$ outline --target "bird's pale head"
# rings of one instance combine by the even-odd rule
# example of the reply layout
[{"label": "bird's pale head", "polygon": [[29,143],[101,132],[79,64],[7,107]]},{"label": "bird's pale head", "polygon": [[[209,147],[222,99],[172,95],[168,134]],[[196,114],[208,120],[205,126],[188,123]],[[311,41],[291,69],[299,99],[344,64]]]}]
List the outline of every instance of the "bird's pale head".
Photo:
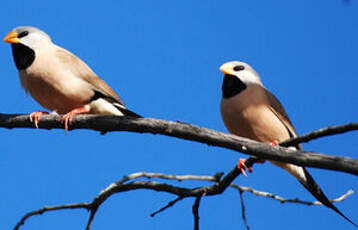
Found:
[{"label": "bird's pale head", "polygon": [[237,95],[247,88],[249,85],[254,84],[262,85],[261,81],[258,74],[256,72],[251,66],[246,63],[237,61],[231,61],[233,62],[228,62],[222,65],[220,69],[224,74],[224,78],[223,82],[222,87],[223,98],[229,98],[233,97]]},{"label": "bird's pale head", "polygon": [[51,43],[51,38],[44,32],[37,28],[30,26],[19,26],[21,27],[17,27],[13,30],[7,34],[3,40],[8,43],[13,44],[21,44],[26,46],[32,49],[32,50],[36,50],[46,45]]},{"label": "bird's pale head", "polygon": [[45,49],[52,46],[53,44],[50,38],[47,34],[40,30],[34,27],[30,26],[21,26],[16,28],[7,34],[3,40],[8,43],[10,43],[12,48],[14,61],[18,70],[22,70],[27,68],[32,65],[39,50]]},{"label": "bird's pale head", "polygon": [[220,69],[225,75],[233,77],[237,77],[240,80],[247,86],[251,84],[258,84],[262,85],[262,83],[259,76],[255,70],[248,64],[243,62],[236,61],[232,61],[224,64],[220,67]]}]

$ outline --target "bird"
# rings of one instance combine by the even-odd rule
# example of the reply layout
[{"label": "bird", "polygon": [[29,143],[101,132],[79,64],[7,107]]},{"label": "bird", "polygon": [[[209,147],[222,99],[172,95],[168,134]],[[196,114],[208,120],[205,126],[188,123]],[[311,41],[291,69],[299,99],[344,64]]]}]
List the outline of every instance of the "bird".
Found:
[{"label": "bird", "polygon": [[[127,108],[122,100],[118,95],[106,82],[96,75],[93,71],[86,63],[69,51],[53,43],[49,35],[37,28],[32,26],[19,26],[14,29],[5,36],[3,40],[11,45],[13,57],[20,79],[21,84],[27,94],[30,94],[40,105],[46,109],[60,114],[64,114],[61,118],[66,131],[74,116],[77,114],[87,113],[137,117],[142,117]],[[38,121],[41,116],[49,113],[44,111],[38,111],[30,114],[30,119],[34,124],[38,129]]]},{"label": "bird", "polygon": [[[222,87],[222,97],[220,107],[221,116],[226,127],[230,133],[243,137],[258,141],[277,145],[279,142],[298,136],[288,116],[279,100],[269,91],[265,88],[258,74],[249,64],[238,61],[231,61],[221,65],[220,69],[224,76]],[[333,210],[353,225],[358,226],[335,207],[309,173],[304,167],[282,162],[270,161],[275,165],[287,171],[293,176],[317,199],[324,205]],[[238,166],[242,171],[246,168],[243,159],[240,159]],[[302,150],[301,145],[289,147]]]}]

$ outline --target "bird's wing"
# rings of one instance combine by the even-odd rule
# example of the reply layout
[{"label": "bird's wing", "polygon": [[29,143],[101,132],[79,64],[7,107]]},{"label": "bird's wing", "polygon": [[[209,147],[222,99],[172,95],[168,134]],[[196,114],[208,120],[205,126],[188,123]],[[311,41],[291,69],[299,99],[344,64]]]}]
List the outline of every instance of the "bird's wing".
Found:
[{"label": "bird's wing", "polygon": [[[298,136],[289,117],[288,116],[282,105],[279,101],[272,93],[265,89],[264,89],[269,101],[270,109],[282,123],[283,123],[287,130],[291,138],[293,137],[297,137]],[[296,146],[293,146],[297,148],[301,150],[302,150],[302,148],[300,144]]]},{"label": "bird's wing", "polygon": [[[297,178],[300,183],[319,201],[326,206],[332,209],[340,215],[345,219],[357,227],[358,225],[353,222],[347,217],[337,208],[333,204],[328,198],[317,183],[315,181],[308,171],[307,171],[305,167],[293,166],[294,167],[300,167],[303,171],[304,178]],[[296,137],[297,134],[288,116],[283,107],[276,97],[271,93],[265,89],[269,102],[271,111],[277,116],[279,120],[283,123],[290,135],[290,137]],[[296,146],[296,148],[302,150],[301,144]]]},{"label": "bird's wing", "polygon": [[104,81],[95,74],[88,65],[79,58],[67,50],[57,46],[56,55],[63,64],[77,77],[82,79],[87,82],[94,87],[95,97],[98,96],[104,97],[109,101],[118,103],[123,106],[125,106],[123,101],[111,87],[107,85]]}]

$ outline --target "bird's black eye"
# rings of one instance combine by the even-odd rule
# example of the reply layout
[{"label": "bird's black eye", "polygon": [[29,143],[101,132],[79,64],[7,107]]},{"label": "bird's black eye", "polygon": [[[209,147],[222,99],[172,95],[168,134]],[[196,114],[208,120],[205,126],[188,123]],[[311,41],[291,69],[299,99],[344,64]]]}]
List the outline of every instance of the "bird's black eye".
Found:
[{"label": "bird's black eye", "polygon": [[18,38],[21,38],[26,36],[30,33],[28,31],[25,31],[21,32],[18,36]]},{"label": "bird's black eye", "polygon": [[245,69],[246,68],[242,65],[238,65],[234,67],[233,70],[236,71],[241,71]]}]

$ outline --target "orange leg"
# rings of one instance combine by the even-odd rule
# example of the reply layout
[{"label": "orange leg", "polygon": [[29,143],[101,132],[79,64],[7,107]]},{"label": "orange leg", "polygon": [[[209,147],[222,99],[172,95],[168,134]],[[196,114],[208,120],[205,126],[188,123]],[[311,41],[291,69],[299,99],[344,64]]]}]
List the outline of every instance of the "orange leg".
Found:
[{"label": "orange leg", "polygon": [[37,111],[30,114],[30,121],[33,122],[36,128],[39,128],[38,125],[39,118],[43,115],[49,114],[48,112],[42,111]]},{"label": "orange leg", "polygon": [[64,122],[65,130],[66,133],[68,129],[68,126],[72,121],[74,115],[79,114],[87,113],[91,110],[89,108],[84,106],[85,107],[80,107],[72,110],[66,114],[62,116],[61,120]]}]

